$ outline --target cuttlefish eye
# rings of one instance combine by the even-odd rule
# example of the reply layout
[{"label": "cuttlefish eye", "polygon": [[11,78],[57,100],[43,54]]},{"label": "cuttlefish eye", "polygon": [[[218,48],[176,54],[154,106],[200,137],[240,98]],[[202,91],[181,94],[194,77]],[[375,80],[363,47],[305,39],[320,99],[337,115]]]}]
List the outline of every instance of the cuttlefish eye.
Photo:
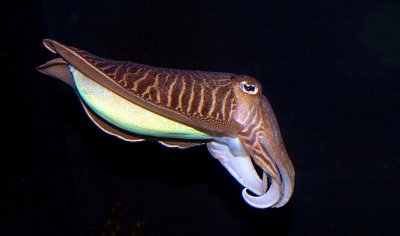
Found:
[{"label": "cuttlefish eye", "polygon": [[240,89],[244,92],[248,94],[254,95],[252,94],[257,94],[258,90],[258,86],[255,84],[250,83],[247,81],[241,81],[240,84]]}]

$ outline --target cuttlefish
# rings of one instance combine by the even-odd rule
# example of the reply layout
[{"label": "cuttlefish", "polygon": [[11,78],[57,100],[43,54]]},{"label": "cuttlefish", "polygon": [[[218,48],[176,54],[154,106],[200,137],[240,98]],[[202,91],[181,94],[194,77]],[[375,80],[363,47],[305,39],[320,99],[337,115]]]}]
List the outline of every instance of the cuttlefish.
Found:
[{"label": "cuttlefish", "polygon": [[295,172],[284,145],[274,113],[266,97],[262,95],[262,85],[255,79],[249,76],[224,73],[171,69],[155,67],[131,62],[105,59],[76,48],[65,45],[53,40],[46,39],[42,42],[46,48],[60,56],[36,68],[41,72],[64,81],[75,90],[88,117],[103,131],[126,141],[135,142],[154,140],[168,147],[185,148],[206,144],[211,155],[219,161],[240,184],[244,186],[242,193],[244,200],[250,205],[257,208],[281,207],[288,202],[293,192]]}]

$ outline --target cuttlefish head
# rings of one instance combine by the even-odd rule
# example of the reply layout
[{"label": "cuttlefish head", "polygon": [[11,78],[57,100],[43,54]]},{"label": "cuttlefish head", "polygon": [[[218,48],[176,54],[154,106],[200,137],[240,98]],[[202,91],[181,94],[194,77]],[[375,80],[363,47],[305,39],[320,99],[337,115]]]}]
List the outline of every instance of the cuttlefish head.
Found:
[{"label": "cuttlefish head", "polygon": [[[234,120],[242,126],[242,128],[234,139],[222,139],[207,145],[210,151],[245,188],[242,193],[244,199],[249,205],[258,208],[280,207],[286,204],[293,193],[295,172],[292,164],[286,151],[274,113],[266,97],[262,95],[262,88],[260,83],[252,77],[239,75],[232,78],[232,85],[236,101],[236,107],[234,113]],[[263,172],[261,178],[254,167],[255,163]]]}]

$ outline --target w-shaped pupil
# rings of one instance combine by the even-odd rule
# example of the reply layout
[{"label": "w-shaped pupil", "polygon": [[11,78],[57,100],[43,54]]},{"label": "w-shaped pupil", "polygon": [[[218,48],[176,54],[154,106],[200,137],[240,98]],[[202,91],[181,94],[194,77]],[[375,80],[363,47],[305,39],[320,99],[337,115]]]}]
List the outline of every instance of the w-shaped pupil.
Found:
[{"label": "w-shaped pupil", "polygon": [[246,91],[251,92],[255,92],[255,86],[253,85],[248,85],[244,84],[244,87]]}]

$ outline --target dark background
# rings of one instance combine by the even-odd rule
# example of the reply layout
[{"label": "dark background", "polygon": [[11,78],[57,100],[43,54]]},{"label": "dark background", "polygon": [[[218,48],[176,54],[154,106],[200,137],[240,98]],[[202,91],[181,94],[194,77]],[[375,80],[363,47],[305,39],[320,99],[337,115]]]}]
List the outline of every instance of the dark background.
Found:
[{"label": "dark background", "polygon": [[[394,1],[208,1],[128,1],[42,1],[29,2],[8,2],[1,6],[2,41],[0,56],[2,61],[1,92],[3,150],[1,208],[0,235],[109,235],[119,225],[122,235],[398,235],[400,229],[399,184],[400,30],[400,1]],[[110,59],[128,60],[157,66],[248,74],[258,79],[277,116],[285,143],[296,170],[296,182],[294,195],[289,204],[279,209],[256,210],[250,207],[241,199],[241,187],[216,160],[211,157],[204,146],[183,151],[165,148],[156,143],[127,143],[103,133],[92,124],[84,114],[74,93],[68,86],[35,71],[35,67],[55,57],[41,45],[42,38],[51,38]]]}]

